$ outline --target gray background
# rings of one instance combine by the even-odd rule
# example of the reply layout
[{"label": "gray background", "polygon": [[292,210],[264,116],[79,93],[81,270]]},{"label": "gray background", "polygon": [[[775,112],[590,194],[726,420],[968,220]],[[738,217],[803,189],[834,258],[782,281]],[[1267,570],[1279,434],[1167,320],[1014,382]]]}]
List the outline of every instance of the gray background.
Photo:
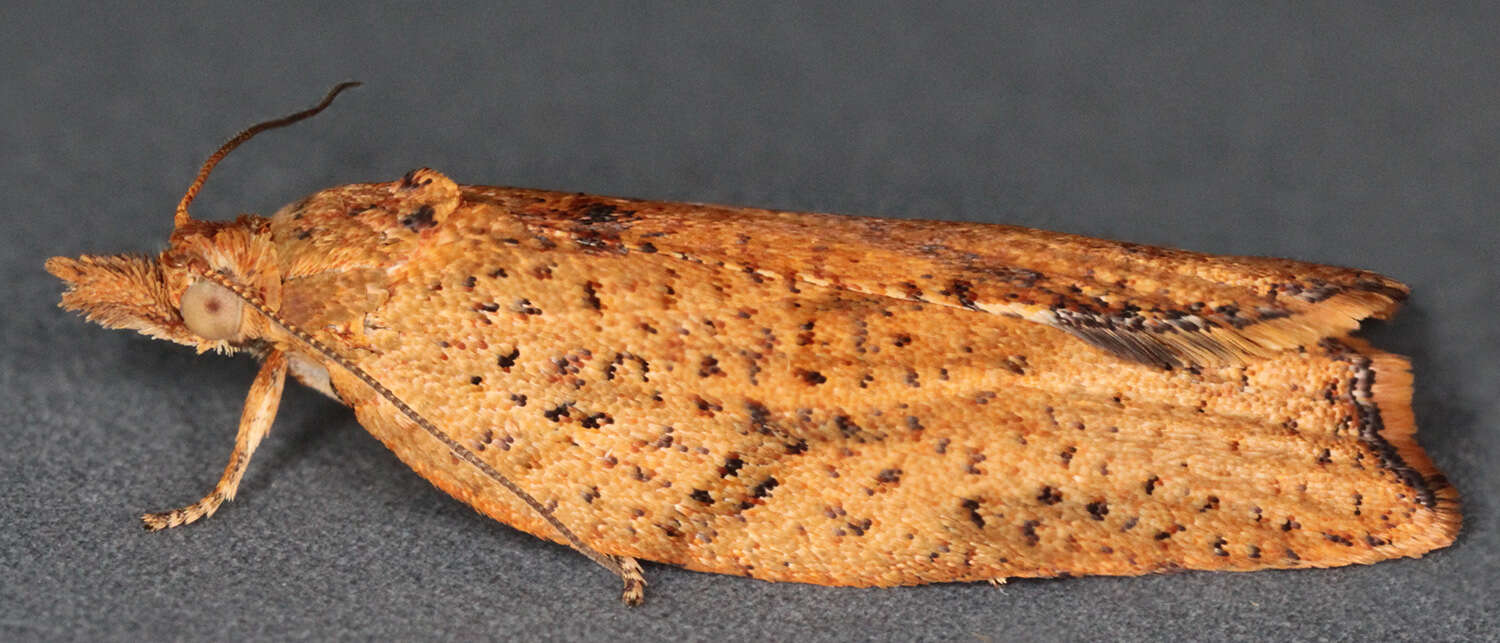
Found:
[{"label": "gray background", "polygon": [[[865,5],[854,11],[739,6],[713,11],[645,5],[626,8],[274,6],[249,11],[220,5],[120,10],[8,5],[0,10],[3,318],[0,322],[0,635],[27,638],[473,636],[581,637],[614,634],[690,640],[794,635],[833,638],[1225,638],[1496,637],[1496,450],[1500,172],[1500,23],[1494,10],[1155,8],[1119,6],[997,12],[978,4],[933,10]],[[1374,269],[1410,282],[1416,295],[1398,320],[1366,330],[1379,345],[1414,357],[1422,442],[1463,493],[1467,525],[1455,546],[1425,558],[1336,570],[1083,579],[869,590],[776,584],[649,565],[649,604],[633,611],[617,604],[617,583],[578,555],[488,521],[427,485],[360,429],[346,409],[291,386],[274,429],[252,464],[238,500],[201,525],[147,535],[135,516],[193,501],[219,476],[254,366],[94,327],[54,307],[60,286],[40,269],[46,255],[160,250],[178,197],[205,154],[240,127],[311,104],[331,83],[351,77],[368,82],[319,119],[259,138],[222,165],[193,210],[204,219],[270,211],[315,189],[356,181],[394,179],[412,167],[431,165],[462,181],[807,210],[1004,222],[1223,253],[1276,255]]]}]

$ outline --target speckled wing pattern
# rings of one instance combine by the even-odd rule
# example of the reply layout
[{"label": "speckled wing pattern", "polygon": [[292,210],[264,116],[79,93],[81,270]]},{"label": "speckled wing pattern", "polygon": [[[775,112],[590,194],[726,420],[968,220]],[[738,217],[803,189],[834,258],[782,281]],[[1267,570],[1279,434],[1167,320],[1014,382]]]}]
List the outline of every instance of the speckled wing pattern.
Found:
[{"label": "speckled wing pattern", "polygon": [[[1002,225],[883,219],[550,195],[550,209],[571,214],[560,218],[547,211],[528,219],[529,224],[575,234],[593,247],[657,247],[691,260],[725,262],[730,269],[755,270],[846,290],[1019,317],[1057,327],[1129,359],[1166,366],[1226,363],[1300,347],[1356,329],[1361,318],[1387,316],[1408,294],[1405,285],[1375,273],[1279,259],[1217,256]],[[489,188],[472,188],[467,195],[475,201],[506,200]]]},{"label": "speckled wing pattern", "polygon": [[[1407,361],[1345,336],[1363,317],[1388,314],[1406,292],[1401,284],[1371,273],[1277,260],[1215,257],[1001,226],[883,220],[638,201],[515,189],[453,186],[442,179],[418,200],[378,209],[413,181],[336,188],[289,207],[273,219],[288,280],[286,314],[347,350],[347,358],[531,494],[596,550],[707,571],[822,584],[873,585],[1195,569],[1235,570],[1333,566],[1421,554],[1451,542],[1458,528],[1457,497],[1416,444]],[[330,364],[333,388],[371,431],[425,478],[489,516],[543,538],[559,540],[543,520]],[[295,279],[339,281],[338,291],[364,294],[333,307],[299,295]],[[359,246],[335,275],[314,255]],[[320,241],[321,230],[358,224],[335,245]]]}]

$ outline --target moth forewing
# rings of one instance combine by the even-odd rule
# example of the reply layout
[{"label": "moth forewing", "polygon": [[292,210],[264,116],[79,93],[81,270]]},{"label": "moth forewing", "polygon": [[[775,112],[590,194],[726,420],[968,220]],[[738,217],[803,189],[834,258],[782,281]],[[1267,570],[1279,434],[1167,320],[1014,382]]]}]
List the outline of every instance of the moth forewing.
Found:
[{"label": "moth forewing", "polygon": [[[405,364],[425,365],[394,388],[402,396],[440,389],[453,393],[430,410],[439,426],[455,426],[478,452],[557,509],[558,517],[597,537],[602,551],[764,579],[878,585],[1018,576],[1335,565],[1424,552],[1450,540],[1456,517],[1446,490],[1422,504],[1431,469],[1414,449],[1390,446],[1358,403],[1359,357],[1385,354],[1334,342],[1234,364],[1171,369],[1113,358],[1058,329],[985,311],[816,283],[816,265],[784,272],[703,251],[691,234],[695,207],[528,191],[470,188],[445,225],[459,231],[400,263],[386,305],[370,314],[379,351],[364,355],[370,372],[394,372]],[[480,488],[438,466],[424,474],[492,516],[547,538],[545,527],[503,506],[490,506]],[[755,210],[739,218],[745,236],[758,237]],[[787,240],[759,257],[777,266],[776,250],[805,251]],[[1408,404],[1401,389],[1379,403],[1399,407]],[[636,225],[653,231],[643,242],[628,239]],[[679,226],[656,225],[651,216],[684,221]],[[827,228],[847,223],[826,215]]]}]

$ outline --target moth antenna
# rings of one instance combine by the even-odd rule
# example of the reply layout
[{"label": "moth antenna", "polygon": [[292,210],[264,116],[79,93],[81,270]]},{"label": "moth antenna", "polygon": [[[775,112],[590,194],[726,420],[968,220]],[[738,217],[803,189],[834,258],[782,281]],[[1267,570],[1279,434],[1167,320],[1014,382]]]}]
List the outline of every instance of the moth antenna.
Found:
[{"label": "moth antenna", "polygon": [[316,115],[328,107],[338,94],[347,89],[361,85],[361,82],[349,81],[335,85],[319,103],[313,107],[290,115],[256,124],[242,131],[219,147],[203,164],[194,180],[187,189],[177,206],[174,218],[174,227],[179,228],[192,220],[187,208],[200,191],[207,178],[215,166],[234,149],[260,132],[289,125]]},{"label": "moth antenna", "polygon": [[[255,295],[220,272],[206,271],[198,274],[224,287],[299,340],[342,368],[373,389],[383,398],[451,451],[503,487],[537,513],[564,538],[571,547],[602,567],[629,582],[639,576],[639,568],[627,569],[627,565],[635,565],[633,559],[616,557],[602,553],[588,546],[544,505],[507,477],[449,436],[361,368],[345,359],[330,347],[293,323],[282,318]],[[310,111],[314,113],[326,105],[326,98],[324,104]],[[303,113],[295,116],[305,117],[312,114]],[[337,87],[330,97],[338,92]]]}]

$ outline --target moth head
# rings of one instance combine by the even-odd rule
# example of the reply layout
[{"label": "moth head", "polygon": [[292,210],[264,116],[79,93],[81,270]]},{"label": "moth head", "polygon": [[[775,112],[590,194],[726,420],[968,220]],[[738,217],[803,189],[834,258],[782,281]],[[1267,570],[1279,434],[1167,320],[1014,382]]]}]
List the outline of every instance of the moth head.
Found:
[{"label": "moth head", "polygon": [[233,222],[219,223],[194,222],[188,230],[174,234],[172,247],[155,257],[136,254],[55,257],[45,262],[48,271],[68,284],[60,305],[108,328],[135,330],[148,336],[192,346],[200,352],[211,350],[231,352],[259,338],[264,329],[243,297],[206,275],[215,274],[261,301],[277,302],[281,289],[272,246],[262,231],[264,219],[243,217]]},{"label": "moth head", "polygon": [[157,259],[145,255],[124,254],[120,255],[85,255],[77,258],[53,257],[45,263],[47,271],[64,281],[67,286],[60,305],[65,309],[83,314],[89,320],[109,328],[134,330],[151,337],[190,345],[196,343],[194,334],[186,327],[177,311],[165,273]]},{"label": "moth head", "polygon": [[133,254],[50,258],[45,269],[68,284],[60,305],[106,327],[135,330],[145,335],[195,347],[200,353],[209,350],[231,352],[263,337],[271,323],[252,312],[246,296],[274,310],[280,303],[280,275],[268,219],[246,215],[229,222],[210,222],[193,219],[187,209],[218,162],[229,152],[258,133],[307,119],[325,109],[339,93],[360,83],[345,82],[335,86],[316,107],[255,125],[227,141],[205,162],[177,205],[170,247],[156,257]]}]

